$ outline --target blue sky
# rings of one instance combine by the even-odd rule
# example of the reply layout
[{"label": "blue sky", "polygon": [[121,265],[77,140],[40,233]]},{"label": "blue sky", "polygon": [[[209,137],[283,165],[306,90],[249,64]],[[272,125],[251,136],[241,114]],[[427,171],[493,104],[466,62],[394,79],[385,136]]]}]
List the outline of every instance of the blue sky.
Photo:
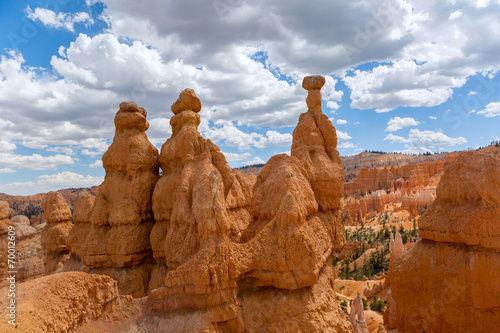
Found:
[{"label": "blue sky", "polygon": [[232,167],[264,162],[276,153],[289,152],[292,132],[300,114],[306,110],[306,92],[300,87],[304,75],[320,74],[328,78],[323,93],[323,111],[337,128],[339,152],[344,156],[367,150],[414,153],[451,151],[484,146],[500,138],[500,34],[500,0],[460,1],[425,1],[391,0],[380,2],[356,0],[351,2],[323,0],[310,4],[301,0],[281,1],[206,0],[176,1],[89,0],[85,1],[53,0],[31,1],[1,0],[0,7],[0,192],[25,195],[72,187],[84,187],[101,184],[104,174],[100,159],[111,142],[114,133],[113,118],[121,101],[132,100],[147,109],[150,126],[147,137],[159,148],[170,135],[170,106],[185,87],[193,88],[202,102],[200,133],[218,144]]}]

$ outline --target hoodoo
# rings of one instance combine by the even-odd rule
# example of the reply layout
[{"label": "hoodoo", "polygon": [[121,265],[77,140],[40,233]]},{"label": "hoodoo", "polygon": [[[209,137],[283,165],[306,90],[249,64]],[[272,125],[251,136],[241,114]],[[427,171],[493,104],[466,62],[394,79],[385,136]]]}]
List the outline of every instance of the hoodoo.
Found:
[{"label": "hoodoo", "polygon": [[151,194],[158,178],[158,151],[149,141],[145,132],[148,128],[147,112],[132,102],[122,102],[114,120],[116,131],[113,141],[102,159],[106,175],[104,181],[100,186],[95,199],[85,191],[78,199],[74,207],[75,227],[69,238],[73,257],[64,270],[78,270],[111,276],[117,280],[119,292],[137,297],[146,296],[153,262],[149,236],[153,223],[151,208]]}]

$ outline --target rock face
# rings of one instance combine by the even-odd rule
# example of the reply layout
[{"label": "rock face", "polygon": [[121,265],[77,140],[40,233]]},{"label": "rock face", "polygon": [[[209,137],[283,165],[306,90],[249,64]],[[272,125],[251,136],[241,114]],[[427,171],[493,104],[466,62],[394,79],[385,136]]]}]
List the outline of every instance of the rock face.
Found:
[{"label": "rock face", "polygon": [[[20,282],[32,277],[44,274],[44,261],[41,259],[42,251],[40,244],[41,230],[29,226],[29,220],[24,216],[14,216],[10,221],[8,218],[10,214],[10,209],[8,203],[4,201],[0,201],[0,287],[8,285],[9,281],[6,279],[8,271],[16,271],[16,281]],[[14,268],[8,267],[8,258],[14,262]]]},{"label": "rock face", "polygon": [[341,161],[336,148],[336,132],[330,121],[322,114],[320,89],[324,83],[324,77],[305,77],[303,85],[309,92],[307,100],[309,111],[302,115],[295,130],[291,156],[285,154],[274,156],[263,168],[257,178],[251,174],[245,175],[231,169],[217,146],[202,137],[198,131],[200,103],[193,91],[188,89],[181,93],[177,102],[172,105],[173,116],[171,121],[173,136],[162,145],[160,162],[163,173],[153,192],[153,210],[156,223],[151,233],[151,244],[157,264],[150,283],[152,308],[156,310],[179,314],[186,309],[197,309],[197,320],[206,331],[257,332],[292,331],[322,332],[328,330],[339,332],[352,330],[348,320],[336,302],[333,288],[332,249],[343,245],[345,238],[339,216],[343,187],[343,175]]},{"label": "rock face", "polygon": [[80,195],[75,204],[74,213],[75,227],[68,240],[71,246],[72,258],[64,270],[79,270],[104,274],[117,279],[120,293],[140,297],[147,294],[152,266],[152,258],[149,236],[153,223],[151,208],[151,196],[158,177],[158,151],[149,141],[145,133],[149,126],[146,111],[132,102],[122,102],[115,118],[116,133],[112,143],[102,159],[106,174],[104,182],[100,185],[95,199],[89,194],[85,192]]},{"label": "rock face", "polygon": [[46,252],[44,260],[46,275],[61,272],[65,263],[69,258],[69,248],[67,244],[67,239],[73,225],[71,221],[71,212],[66,202],[60,193],[50,191],[43,199],[41,203],[47,223],[42,232],[41,239],[41,246]]},{"label": "rock face", "polygon": [[17,254],[16,269],[16,281],[19,282],[37,277],[43,276],[45,271],[43,258],[44,252],[41,246],[41,237],[43,229],[40,227],[36,228],[29,225],[29,219],[21,214],[12,218],[13,225],[16,232],[16,250]]},{"label": "rock face", "polygon": [[491,156],[476,152],[461,153],[444,173],[437,191],[437,199],[421,218],[419,229],[422,240],[403,255],[395,267],[392,282],[392,295],[397,305],[397,316],[398,330],[406,332],[492,332],[497,330],[500,325],[500,291],[498,275],[500,268],[500,161]]},{"label": "rock face", "polygon": [[10,219],[9,220],[10,214],[10,208],[8,202],[4,201],[0,201],[0,235],[6,234],[8,231],[8,227],[12,225],[12,223]]}]

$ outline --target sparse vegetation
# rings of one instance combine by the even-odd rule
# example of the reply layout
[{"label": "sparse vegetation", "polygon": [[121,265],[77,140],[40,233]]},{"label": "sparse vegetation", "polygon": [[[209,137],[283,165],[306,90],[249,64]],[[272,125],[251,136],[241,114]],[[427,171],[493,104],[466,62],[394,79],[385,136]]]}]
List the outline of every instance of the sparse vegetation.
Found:
[{"label": "sparse vegetation", "polygon": [[376,311],[382,314],[384,314],[384,309],[387,302],[377,299],[377,296],[373,296],[373,301],[370,305],[370,309],[374,311]]}]

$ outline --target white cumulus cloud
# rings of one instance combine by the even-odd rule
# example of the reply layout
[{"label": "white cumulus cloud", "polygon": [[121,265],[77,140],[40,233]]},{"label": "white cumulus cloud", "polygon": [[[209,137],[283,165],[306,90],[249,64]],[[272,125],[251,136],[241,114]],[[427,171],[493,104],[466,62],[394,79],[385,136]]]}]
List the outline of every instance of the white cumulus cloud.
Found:
[{"label": "white cumulus cloud", "polygon": [[27,10],[27,17],[34,21],[38,20],[47,26],[54,28],[63,28],[72,32],[74,32],[74,23],[82,23],[87,26],[91,25],[95,22],[90,15],[85,12],[71,13],[55,13],[54,11],[44,8],[37,7],[34,11],[28,6],[26,12]]},{"label": "white cumulus cloud", "polygon": [[12,153],[0,153],[0,166],[22,168],[22,169],[41,170],[45,170],[54,169],[61,165],[67,165],[75,163],[75,159],[69,156],[60,154],[49,156],[43,156],[39,154],[25,155],[16,154]]},{"label": "white cumulus cloud", "polygon": [[449,147],[463,144],[468,141],[462,136],[456,137],[450,137],[441,132],[433,131],[421,131],[417,129],[411,129],[407,138],[391,134],[387,135],[384,139],[392,142],[393,143],[405,143],[405,147],[406,149],[401,152],[412,153],[419,153],[432,152],[432,148],[439,147]]},{"label": "white cumulus cloud", "polygon": [[240,154],[236,153],[224,152],[223,153],[225,156],[227,161],[229,162],[236,161],[240,161],[248,158],[252,156],[250,153],[244,153]]},{"label": "white cumulus cloud", "polygon": [[500,102],[492,102],[488,104],[487,104],[485,109],[478,111],[477,114],[484,114],[486,118],[487,117],[493,117],[500,116]]},{"label": "white cumulus cloud", "polygon": [[260,157],[256,157],[252,160],[246,161],[242,161],[241,164],[246,165],[263,164],[266,162],[261,158]]},{"label": "white cumulus cloud", "polygon": [[397,131],[403,128],[411,126],[416,126],[421,123],[412,118],[408,117],[403,118],[397,117],[395,117],[390,119],[387,125],[388,125],[385,131],[392,132]]},{"label": "white cumulus cloud", "polygon": [[352,139],[351,138],[351,137],[348,133],[338,130],[336,130],[338,140],[340,141],[344,141]]}]

